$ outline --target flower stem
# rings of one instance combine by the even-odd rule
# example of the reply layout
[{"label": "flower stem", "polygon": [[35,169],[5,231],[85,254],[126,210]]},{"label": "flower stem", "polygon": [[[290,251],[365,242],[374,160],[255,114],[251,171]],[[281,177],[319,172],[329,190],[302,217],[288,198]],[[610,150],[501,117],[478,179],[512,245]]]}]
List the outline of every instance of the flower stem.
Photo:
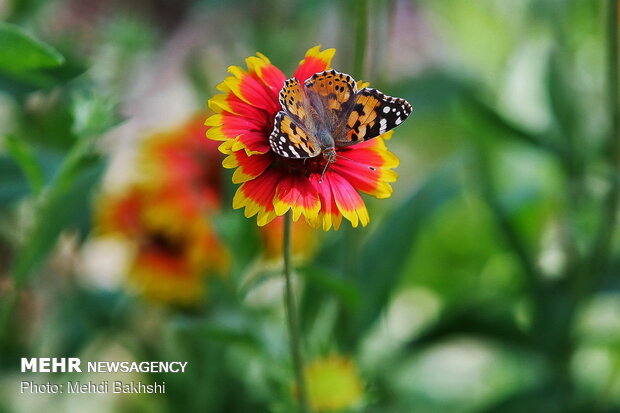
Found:
[{"label": "flower stem", "polygon": [[307,401],[306,388],[303,370],[303,364],[301,344],[301,337],[296,304],[291,281],[291,239],[291,230],[292,222],[291,213],[289,210],[284,217],[283,245],[284,263],[285,289],[285,303],[287,311],[288,329],[289,330],[291,354],[292,358],[300,413],[309,413]]},{"label": "flower stem", "polygon": [[612,172],[609,191],[602,206],[601,221],[596,240],[593,248],[591,265],[594,276],[583,277],[589,281],[590,289],[595,288],[607,269],[612,248],[613,240],[617,224],[617,210],[620,203],[620,178],[617,173],[620,162],[620,114],[619,91],[620,84],[619,65],[619,39],[620,33],[618,20],[619,0],[608,0],[607,21],[607,67],[608,113],[610,124],[610,128],[608,140],[607,160]]},{"label": "flower stem", "polygon": [[355,5],[357,12],[355,35],[355,44],[354,67],[354,75],[358,80],[364,77],[365,73],[366,58],[368,34],[368,0],[355,0]]}]

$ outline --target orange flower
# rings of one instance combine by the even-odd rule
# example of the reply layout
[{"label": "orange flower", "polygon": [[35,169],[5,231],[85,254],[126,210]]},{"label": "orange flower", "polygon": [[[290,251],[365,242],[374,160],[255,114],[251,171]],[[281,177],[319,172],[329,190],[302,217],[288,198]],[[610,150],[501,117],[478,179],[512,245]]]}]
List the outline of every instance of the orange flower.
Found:
[{"label": "orange flower", "polygon": [[[355,227],[359,224],[365,226],[369,221],[368,212],[359,191],[381,198],[389,197],[393,191],[389,183],[398,177],[393,170],[399,163],[398,159],[386,149],[383,137],[379,137],[344,148],[337,148],[338,161],[330,164],[322,178],[327,160],[320,156],[308,159],[297,159],[285,158],[270,150],[269,137],[273,129],[275,114],[282,109],[278,97],[286,79],[285,75],[262,54],[246,58],[248,71],[234,65],[229,68],[231,75],[216,87],[223,93],[213,96],[208,105],[215,114],[207,119],[207,138],[222,142],[219,150],[228,155],[222,164],[227,168],[236,168],[232,178],[233,183],[241,184],[233,200],[233,208],[245,208],[246,217],[257,215],[257,222],[260,227],[291,210],[295,222],[302,214],[310,225],[328,230],[333,227],[338,230],[343,216]],[[302,83],[313,74],[327,69],[335,52],[334,48],[321,51],[318,46],[309,50],[293,75]]]},{"label": "orange flower", "polygon": [[203,113],[192,119],[180,128],[152,135],[145,139],[139,149],[139,181],[120,194],[102,194],[97,206],[96,217],[98,234],[118,236],[132,245],[133,255],[127,269],[130,286],[147,297],[173,304],[187,305],[199,303],[205,293],[205,276],[211,273],[224,273],[228,264],[228,253],[218,238],[211,221],[212,215],[219,207],[221,202],[221,154],[217,149],[217,144],[204,139]]},{"label": "orange flower", "polygon": [[205,276],[209,273],[224,273],[228,263],[228,255],[209,222],[186,193],[175,188],[166,188],[156,191],[146,187],[134,186],[121,195],[103,195],[98,204],[96,220],[99,235],[115,235],[133,243],[133,258],[128,266],[129,281],[131,288],[149,298],[173,304],[188,305],[199,303],[205,292]]}]

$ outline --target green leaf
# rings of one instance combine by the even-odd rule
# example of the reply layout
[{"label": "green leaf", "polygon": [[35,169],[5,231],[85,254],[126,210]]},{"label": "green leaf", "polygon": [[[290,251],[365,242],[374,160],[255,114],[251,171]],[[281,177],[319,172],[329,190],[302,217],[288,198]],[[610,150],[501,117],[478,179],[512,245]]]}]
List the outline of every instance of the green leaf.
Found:
[{"label": "green leaf", "polygon": [[343,322],[344,339],[347,344],[356,343],[356,338],[369,328],[384,308],[393,290],[397,285],[416,241],[425,224],[434,213],[459,193],[459,170],[462,164],[462,157],[449,161],[434,173],[399,206],[391,213],[366,242],[361,252],[359,277],[355,280],[362,295],[360,301],[364,304],[351,314],[352,322]]},{"label": "green leaf", "polygon": [[15,73],[26,71],[31,71],[42,68],[56,67],[61,65],[65,62],[63,56],[52,47],[36,39],[24,31],[18,26],[4,22],[0,22],[0,70],[8,72]]},{"label": "green leaf", "polygon": [[477,94],[472,88],[468,88],[462,96],[462,106],[465,110],[465,116],[469,118],[468,122],[472,122],[472,119],[480,123],[479,128],[489,129],[499,136],[504,136],[513,138],[530,145],[548,150],[554,153],[558,153],[559,149],[551,142],[549,142],[543,134],[531,131],[523,127],[508,119],[494,108]]},{"label": "green leaf", "polygon": [[577,100],[573,92],[569,76],[566,72],[567,62],[566,56],[563,55],[561,49],[555,48],[550,53],[547,67],[546,80],[547,92],[549,99],[551,109],[556,121],[562,130],[563,134],[573,134],[578,132],[575,128],[575,121],[579,118],[575,102]]},{"label": "green leaf", "polygon": [[52,188],[43,199],[37,215],[35,224],[26,241],[16,257],[12,269],[12,274],[18,286],[24,282],[27,276],[39,267],[53,248],[60,233],[66,228],[84,229],[88,224],[90,217],[90,210],[91,192],[99,181],[104,169],[104,161],[83,159],[81,163],[72,167],[70,178],[66,175],[61,185]]},{"label": "green leaf", "polygon": [[349,279],[345,279],[337,272],[321,266],[309,265],[297,269],[306,282],[305,288],[301,297],[299,307],[300,318],[302,329],[306,330],[310,328],[323,306],[331,297],[335,297],[342,304],[344,311],[352,311],[358,307],[361,299],[361,295],[357,285]]},{"label": "green leaf", "polygon": [[41,89],[47,89],[72,80],[83,73],[86,69],[85,63],[79,58],[68,56],[66,61],[63,65],[59,66],[38,69],[36,72],[24,71],[16,73],[0,71],[0,90],[4,91],[12,95],[20,97]]},{"label": "green leaf", "polygon": [[75,93],[72,97],[71,111],[73,118],[72,132],[79,136],[87,137],[90,136],[100,135],[120,123],[121,119],[117,112],[118,102],[118,98],[107,95],[98,91],[90,90],[89,91]]},{"label": "green leaf", "polygon": [[208,319],[200,320],[185,318],[181,318],[174,323],[173,327],[177,332],[191,335],[197,337],[203,337],[213,341],[228,344],[235,344],[256,346],[258,342],[253,330],[250,320],[239,313],[234,312],[221,311]]},{"label": "green leaf", "polygon": [[543,382],[535,387],[524,389],[513,394],[500,401],[480,410],[479,413],[494,413],[498,412],[507,413],[520,413],[524,412],[533,413],[581,413],[597,411],[598,412],[612,412],[615,410],[607,410],[602,407],[596,409],[592,407],[597,402],[592,402],[588,404],[584,404],[575,397],[575,391],[571,386],[564,382]]},{"label": "green leaf", "polygon": [[29,190],[27,181],[20,167],[12,157],[4,156],[0,156],[0,184],[0,208],[1,208],[28,194]]},{"label": "green leaf", "polygon": [[445,340],[461,335],[468,335],[495,341],[511,347],[534,351],[535,345],[526,333],[522,331],[516,323],[514,315],[510,312],[506,302],[497,303],[479,303],[463,305],[446,311],[439,321],[433,325],[409,343],[408,347],[418,350]]},{"label": "green leaf", "polygon": [[9,153],[21,168],[29,184],[31,190],[36,196],[40,191],[44,184],[44,177],[42,168],[37,159],[34,151],[32,147],[24,141],[12,135],[8,135],[5,142]]},{"label": "green leaf", "polygon": [[297,269],[308,283],[319,288],[323,292],[329,292],[340,299],[347,307],[354,308],[359,304],[361,297],[356,285],[349,280],[339,277],[332,272],[326,269],[313,266],[308,266]]}]

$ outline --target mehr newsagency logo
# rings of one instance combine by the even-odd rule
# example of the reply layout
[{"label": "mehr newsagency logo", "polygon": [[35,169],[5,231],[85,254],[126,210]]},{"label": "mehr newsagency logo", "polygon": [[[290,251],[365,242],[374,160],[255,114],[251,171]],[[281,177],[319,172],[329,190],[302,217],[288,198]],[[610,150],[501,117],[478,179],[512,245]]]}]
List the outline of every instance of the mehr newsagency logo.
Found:
[{"label": "mehr newsagency logo", "polygon": [[[56,358],[43,357],[39,358],[21,358],[21,373],[29,373],[109,373],[184,373],[188,364],[187,361],[90,361],[83,364],[80,358]],[[43,382],[37,382],[30,380],[23,380],[20,384],[20,394],[33,394],[50,393],[54,394],[73,393],[79,394],[106,393],[166,393],[166,381],[146,383],[139,381],[108,380],[96,381],[91,380],[85,381],[76,380],[57,383],[51,381]]]}]

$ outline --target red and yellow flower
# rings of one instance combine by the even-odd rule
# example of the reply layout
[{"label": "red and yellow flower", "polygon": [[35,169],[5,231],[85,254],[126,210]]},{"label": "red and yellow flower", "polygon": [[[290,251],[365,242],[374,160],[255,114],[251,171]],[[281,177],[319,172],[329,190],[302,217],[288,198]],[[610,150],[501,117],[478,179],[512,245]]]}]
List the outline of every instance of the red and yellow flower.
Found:
[{"label": "red and yellow flower", "polygon": [[[321,156],[308,160],[290,159],[281,157],[270,150],[268,138],[273,128],[275,115],[281,109],[278,99],[278,95],[287,77],[263,55],[258,53],[246,59],[247,71],[234,65],[229,68],[231,75],[216,87],[222,92],[209,100],[209,107],[215,114],[207,119],[207,138],[222,142],[219,148],[227,156],[223,162],[225,168],[235,168],[232,181],[240,185],[233,200],[233,208],[244,208],[246,217],[257,215],[257,224],[262,226],[291,210],[295,222],[303,215],[310,226],[328,230],[332,227],[338,229],[344,216],[354,228],[359,224],[365,226],[369,221],[368,212],[359,191],[381,198],[388,198],[393,191],[389,183],[396,181],[397,175],[393,170],[399,163],[398,158],[386,149],[384,139],[392,133],[345,148],[338,148],[337,152],[342,156],[337,162],[330,165],[324,177],[320,179],[326,160]],[[321,51],[319,46],[309,49],[293,75],[302,82],[315,73],[328,69],[335,52],[334,48]]]},{"label": "red and yellow flower", "polygon": [[158,190],[136,185],[119,194],[103,194],[98,203],[96,219],[98,236],[118,237],[132,244],[132,256],[128,261],[126,271],[131,289],[148,298],[158,301],[172,304],[187,305],[197,304],[205,294],[205,277],[210,273],[223,273],[228,265],[228,254],[209,221],[186,192],[170,187]]},{"label": "red and yellow flower", "polygon": [[222,158],[216,143],[204,139],[203,115],[199,115],[180,127],[146,137],[139,146],[138,169],[140,179],[115,193],[103,193],[98,200],[95,217],[98,237],[115,238],[130,247],[130,256],[125,269],[130,287],[146,297],[162,302],[180,305],[198,304],[205,294],[206,276],[212,273],[224,274],[228,266],[228,251],[220,241],[212,223],[213,214],[221,204],[221,181],[222,171],[219,165]]}]

